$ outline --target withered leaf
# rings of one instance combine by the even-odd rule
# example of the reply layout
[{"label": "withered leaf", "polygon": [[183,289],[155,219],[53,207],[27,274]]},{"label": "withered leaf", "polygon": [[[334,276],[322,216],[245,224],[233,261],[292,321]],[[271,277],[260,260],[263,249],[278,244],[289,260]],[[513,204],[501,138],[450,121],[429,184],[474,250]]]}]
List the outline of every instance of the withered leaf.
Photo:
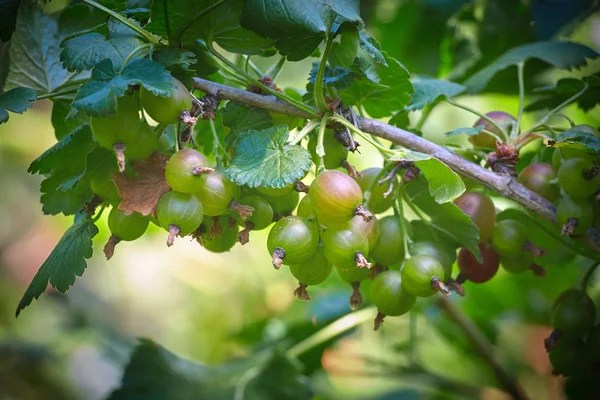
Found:
[{"label": "withered leaf", "polygon": [[162,195],[169,191],[170,189],[165,180],[165,169],[167,161],[167,157],[155,151],[147,160],[139,161],[135,161],[132,163],[136,176],[128,176],[118,173],[114,173],[113,176],[121,201],[118,208],[127,215],[137,212],[145,216],[150,214],[155,215],[157,204]]}]

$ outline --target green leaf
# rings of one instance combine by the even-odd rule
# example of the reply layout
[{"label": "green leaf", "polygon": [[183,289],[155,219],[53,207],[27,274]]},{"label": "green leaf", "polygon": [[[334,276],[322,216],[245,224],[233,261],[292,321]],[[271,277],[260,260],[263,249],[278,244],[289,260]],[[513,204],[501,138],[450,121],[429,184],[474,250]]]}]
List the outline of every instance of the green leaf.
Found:
[{"label": "green leaf", "polygon": [[2,17],[2,24],[0,24],[0,40],[3,42],[8,42],[13,34],[16,25],[18,9],[23,0],[0,0],[0,14]]},{"label": "green leaf", "polygon": [[39,298],[45,291],[48,284],[63,294],[74,284],[77,276],[82,276],[86,268],[86,260],[92,256],[92,238],[98,233],[98,229],[87,214],[81,213],[75,216],[74,224],[68,229],[37,272],[18,305],[16,312],[17,317],[23,309],[30,305],[33,300]]},{"label": "green leaf", "polygon": [[526,61],[529,59],[538,59],[559,69],[565,69],[580,68],[587,65],[587,59],[594,59],[600,57],[600,54],[588,47],[577,43],[565,41],[548,41],[532,43],[520,46],[510,49],[494,62],[481,70],[471,77],[465,83],[470,92],[477,93],[483,90],[497,73],[510,67]]},{"label": "green leaf", "polygon": [[[66,41],[61,44],[62,51],[60,57],[64,67],[70,71],[92,70],[99,62],[105,59],[111,60],[115,68],[120,69],[128,56],[131,52],[143,43],[139,36],[132,30],[120,22],[113,19],[109,19],[108,24],[108,36],[106,37],[99,33],[91,33],[75,37]],[[135,57],[139,57],[143,55],[140,51]]]},{"label": "green leaf", "polygon": [[71,36],[82,32],[86,32],[106,24],[106,13],[94,7],[92,7],[86,4],[78,3],[80,4],[72,4],[67,7],[60,13],[59,22],[59,31],[61,36],[64,37]]},{"label": "green leaf", "polygon": [[377,63],[382,65],[387,66],[387,63],[383,54],[382,55],[380,44],[373,38],[363,31],[361,30],[359,33],[359,44],[361,49],[365,52]]},{"label": "green leaf", "polygon": [[187,68],[191,65],[197,62],[196,55],[192,52],[181,48],[171,47],[163,47],[156,50],[153,54],[153,60],[163,65],[168,68],[174,66],[179,66],[183,68]]},{"label": "green leaf", "polygon": [[478,260],[481,260],[480,252],[478,248],[479,238],[479,232],[477,227],[466,214],[464,214],[460,208],[453,203],[449,202],[442,204],[437,203],[426,188],[427,183],[424,178],[420,178],[406,185],[406,194],[409,200],[411,201],[431,218],[431,225],[440,231],[454,239],[460,246],[466,248],[477,257]]},{"label": "green leaf", "polygon": [[396,111],[402,110],[410,101],[413,90],[408,71],[395,59],[383,53],[388,66],[372,63],[362,58],[357,58],[352,68],[354,79],[350,87],[339,91],[343,101],[346,105],[362,105],[370,116],[374,118],[382,118],[390,115]]},{"label": "green leaf", "polygon": [[556,85],[542,87],[533,90],[541,96],[526,107],[525,111],[535,111],[555,108],[582,90],[587,82],[588,87],[585,92],[578,97],[574,103],[578,105],[583,111],[588,112],[600,103],[600,73],[588,76],[581,79],[567,78],[559,80]]},{"label": "green leaf", "polygon": [[275,47],[291,61],[299,61],[311,55],[332,28],[336,29],[344,22],[357,26],[361,26],[363,22],[359,14],[358,0],[307,0],[303,1],[289,0],[258,0],[256,1],[246,1],[242,13],[242,25],[263,37],[276,40]]},{"label": "green leaf", "polygon": [[230,180],[240,185],[246,185],[252,188],[257,186],[280,188],[292,183],[297,179],[303,178],[311,167],[311,157],[309,151],[299,145],[290,145],[286,143],[289,135],[288,126],[279,126],[261,130],[250,130],[240,135],[233,150],[233,156],[230,166],[226,169],[225,174]]},{"label": "green leaf", "polygon": [[137,59],[128,63],[120,72],[116,72],[110,59],[105,59],[96,65],[92,72],[91,78],[79,91],[72,105],[75,112],[83,111],[92,117],[107,116],[115,113],[117,109],[117,99],[124,95],[129,85],[141,85],[156,95],[168,97],[173,87],[171,76],[162,65],[148,59]]},{"label": "green leaf", "polygon": [[30,89],[24,88],[14,88],[0,95],[0,124],[7,122],[9,118],[8,111],[21,114],[25,112],[27,108],[32,107],[32,103],[30,103],[36,99],[36,92]]},{"label": "green leaf", "polygon": [[581,150],[592,153],[593,152],[600,153],[600,138],[589,132],[575,127],[557,134],[554,139],[546,139],[544,144],[554,147],[566,147]]},{"label": "green leaf", "polygon": [[484,125],[479,125],[475,127],[467,127],[457,128],[451,131],[445,133],[445,136],[453,136],[458,135],[465,134],[469,136],[475,135],[479,133],[484,129]]},{"label": "green leaf", "polygon": [[406,111],[399,111],[392,116],[388,122],[389,125],[395,126],[402,129],[408,129],[410,122],[408,114]]},{"label": "green leaf", "polygon": [[465,86],[452,82],[438,79],[423,77],[416,77],[412,79],[414,90],[411,103],[406,108],[407,111],[419,110],[423,108],[427,105],[434,104],[443,99],[447,99],[458,95],[462,93],[466,90]]},{"label": "green leaf", "polygon": [[82,115],[72,118],[68,118],[71,110],[71,102],[66,100],[61,100],[53,99],[53,103],[51,119],[54,130],[55,137],[59,140],[79,129],[83,125],[89,125],[89,118]]},{"label": "green leaf", "polygon": [[466,190],[462,179],[451,169],[445,164],[439,160],[427,154],[405,149],[401,149],[394,155],[390,157],[390,161],[397,161],[406,160],[413,161],[415,165],[420,169],[422,174],[427,178],[429,193],[437,203],[442,204],[453,200],[462,194]]},{"label": "green leaf", "polygon": [[211,367],[180,358],[149,339],[139,339],[139,343],[135,348],[125,369],[120,387],[111,393],[107,400],[195,400],[199,399],[228,400],[239,397],[245,400],[304,400],[311,398],[311,391],[307,378],[300,374],[298,366],[281,351],[273,349],[256,353],[250,358],[236,359],[224,364]]},{"label": "green leaf", "polygon": [[51,92],[57,87],[67,82],[71,77],[68,71],[62,68],[59,56],[61,38],[58,31],[58,19],[54,16],[46,15],[39,9],[33,5],[28,4],[20,7],[18,15],[15,33],[12,38],[8,54],[10,62],[4,88],[6,90],[18,87],[28,88],[36,91],[39,95]]},{"label": "green leaf", "polygon": [[261,54],[263,50],[271,47],[271,42],[244,28],[240,25],[240,21],[243,4],[243,0],[229,0],[225,2],[218,0],[184,0],[178,2],[154,1],[152,8],[152,21],[146,28],[151,32],[168,38],[173,45],[177,45],[180,41],[187,42],[195,42],[198,38],[208,43],[216,42],[227,51],[245,54]]},{"label": "green leaf", "polygon": [[223,124],[230,128],[232,134],[237,135],[237,134],[251,130],[259,130],[269,128],[273,126],[271,115],[266,110],[250,107],[243,104],[232,101],[230,100],[224,108],[220,109],[223,119]]},{"label": "green leaf", "polygon": [[331,49],[328,59],[329,65],[335,67],[337,66],[345,68],[350,68],[354,61],[357,55],[359,40],[359,35],[356,29],[353,28],[348,30],[344,30],[340,35],[340,42],[334,42]]}]

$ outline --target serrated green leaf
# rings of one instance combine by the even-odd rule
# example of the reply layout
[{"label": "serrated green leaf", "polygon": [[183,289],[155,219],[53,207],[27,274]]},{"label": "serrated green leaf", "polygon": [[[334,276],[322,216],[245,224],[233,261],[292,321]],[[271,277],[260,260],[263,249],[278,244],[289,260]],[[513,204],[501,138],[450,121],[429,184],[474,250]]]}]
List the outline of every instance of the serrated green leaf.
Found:
[{"label": "serrated green leaf", "polygon": [[[239,396],[245,400],[304,400],[310,398],[311,390],[307,379],[300,374],[298,366],[281,351],[274,349],[254,353],[252,357],[236,359],[224,364],[210,367],[181,358],[148,339],[139,339],[124,373],[120,387],[109,395],[108,400],[193,400],[201,399],[222,400],[230,400]],[[239,385],[240,380],[250,377],[245,385]]]},{"label": "serrated green leaf", "polygon": [[84,112],[91,116],[98,117],[112,115],[117,111],[117,99],[123,96],[129,85],[141,85],[146,89],[159,96],[169,96],[173,87],[171,76],[162,65],[148,59],[137,59],[128,63],[120,72],[116,72],[111,60],[105,59],[96,65],[92,72],[91,78],[79,91],[72,105],[75,112]]},{"label": "serrated green leaf", "polygon": [[224,171],[227,178],[240,185],[245,185],[251,187],[269,187],[280,188],[292,183],[297,179],[303,178],[311,167],[311,157],[309,151],[299,145],[293,145],[287,144],[289,133],[287,126],[278,126],[267,129],[259,130],[251,130],[239,135],[234,147],[231,165]]},{"label": "serrated green leaf", "polygon": [[230,100],[224,108],[220,109],[223,119],[223,124],[230,128],[232,134],[237,135],[237,134],[251,130],[259,130],[269,128],[273,126],[271,115],[266,110],[254,108]]},{"label": "serrated green leaf", "polygon": [[552,139],[546,139],[544,144],[554,147],[567,147],[590,152],[600,153],[600,138],[589,132],[576,127],[559,133]]},{"label": "serrated green leaf", "polygon": [[361,30],[359,33],[359,44],[361,49],[365,52],[377,63],[386,66],[388,65],[383,54],[382,54],[380,45],[376,40],[363,31]]},{"label": "serrated green leaf", "polygon": [[475,135],[479,133],[484,129],[484,125],[479,125],[475,127],[467,127],[457,128],[451,131],[445,133],[445,136],[453,136],[458,135],[465,134],[469,136]]},{"label": "serrated green leaf", "polygon": [[587,64],[587,59],[594,59],[600,57],[600,54],[588,47],[578,43],[563,41],[548,41],[544,42],[537,42],[516,47],[508,51],[494,62],[481,70],[471,77],[465,83],[470,92],[477,93],[483,90],[497,73],[510,67],[534,58],[542,61],[560,69],[564,69],[581,68]]},{"label": "serrated green leaf", "polygon": [[453,200],[462,194],[466,190],[462,179],[451,169],[445,164],[439,160],[427,154],[405,149],[401,149],[388,160],[393,161],[408,160],[414,162],[414,165],[420,169],[422,174],[426,177],[430,194],[438,204],[442,204]]},{"label": "serrated green leaf", "polygon": [[30,103],[36,99],[36,92],[27,88],[14,88],[0,95],[0,124],[7,122],[9,118],[8,110],[9,111],[20,114],[24,113],[28,107],[32,107],[32,103]]},{"label": "serrated green leaf", "polygon": [[389,125],[395,126],[402,129],[408,129],[410,122],[408,114],[406,111],[399,111],[392,116],[388,122]]},{"label": "serrated green leaf", "polygon": [[410,236],[413,242],[425,242],[445,244],[453,248],[459,247],[459,243],[451,236],[447,233],[439,229],[439,227],[427,221],[418,219],[410,221],[410,230],[411,234]]},{"label": "serrated green leaf", "polygon": [[67,70],[63,69],[59,59],[61,38],[59,34],[57,17],[46,15],[34,5],[26,4],[19,8],[15,32],[11,40],[10,48],[8,53],[10,62],[4,88],[6,90],[18,87],[28,88],[36,91],[39,95],[51,92],[57,87],[67,82],[72,77]]},{"label": "serrated green leaf", "polygon": [[407,111],[413,111],[422,109],[427,105],[434,104],[438,101],[456,96],[462,93],[466,90],[466,87],[457,83],[438,79],[423,77],[416,77],[412,79],[412,84],[414,88],[414,93],[412,97],[412,100],[406,108]]},{"label": "serrated green leaf", "polygon": [[90,258],[93,252],[92,243],[92,238],[98,233],[98,229],[87,214],[82,213],[75,216],[74,224],[68,229],[37,272],[18,305],[16,312],[17,317],[23,309],[30,305],[33,300],[39,298],[45,291],[48,284],[63,294],[74,284],[77,276],[82,276],[87,266],[85,260]]},{"label": "serrated green leaf", "polygon": [[60,100],[54,99],[53,102],[51,118],[52,124],[54,129],[55,137],[59,140],[79,129],[83,125],[89,125],[89,118],[83,116],[79,116],[72,118],[68,118],[71,110],[71,102],[66,100]]},{"label": "serrated green leaf", "polygon": [[263,50],[271,47],[272,42],[263,38],[241,26],[240,21],[243,4],[243,0],[230,0],[225,3],[215,0],[186,0],[178,2],[154,1],[152,8],[152,21],[146,28],[151,32],[168,38],[171,43],[177,45],[179,41],[192,42],[201,39],[208,43],[216,42],[227,51],[245,54],[261,54]]},{"label": "serrated green leaf", "polygon": [[426,188],[427,183],[425,179],[420,178],[406,185],[406,194],[409,200],[411,201],[431,218],[431,224],[437,229],[454,239],[459,245],[466,248],[475,255],[477,259],[481,261],[481,255],[478,247],[479,239],[479,231],[477,227],[466,214],[464,214],[460,208],[453,203],[449,202],[442,204],[437,203]]},{"label": "serrated green leaf", "polygon": [[526,107],[525,111],[534,111],[546,109],[553,109],[583,90],[586,84],[588,85],[587,89],[573,102],[584,111],[588,112],[600,103],[600,73],[588,76],[581,79],[567,78],[559,80],[556,85],[542,87],[533,90],[541,96]]},{"label": "serrated green leaf", "polygon": [[164,47],[156,50],[153,54],[153,60],[163,65],[168,68],[174,66],[179,66],[183,68],[187,68],[191,65],[197,62],[196,55],[192,52],[181,48],[171,47]]},{"label": "serrated green leaf", "polygon": [[345,30],[339,35],[341,41],[333,43],[328,59],[328,64],[333,67],[340,66],[338,67],[348,68],[352,65],[357,55],[359,42],[359,35],[356,29]]},{"label": "serrated green leaf", "polygon": [[410,102],[413,89],[408,71],[395,59],[389,56],[384,52],[384,56],[388,66],[374,64],[363,58],[357,58],[352,67],[353,81],[350,87],[339,91],[345,105],[362,105],[370,116],[374,118],[382,118],[402,109]]},{"label": "serrated green leaf", "polygon": [[363,22],[359,14],[358,0],[308,0],[299,2],[295,0],[259,0],[257,1],[246,1],[242,13],[242,25],[263,37],[275,40],[275,47],[291,61],[298,61],[310,56],[333,26],[339,27],[341,23],[347,22],[356,26],[361,26]]},{"label": "serrated green leaf", "polygon": [[2,42],[6,42],[11,39],[11,37],[15,29],[17,19],[17,15],[19,7],[23,0],[0,0],[0,14],[2,17],[2,23],[0,26],[0,39]]},{"label": "serrated green leaf", "polygon": [[[111,60],[114,67],[120,69],[130,53],[143,43],[139,36],[132,30],[114,19],[108,20],[108,36],[106,37],[99,33],[91,33],[75,37],[66,41],[61,44],[62,51],[60,57],[64,67],[70,71],[77,71],[90,70],[96,66],[99,62],[105,59]],[[138,53],[135,57],[141,57],[143,53]]]}]

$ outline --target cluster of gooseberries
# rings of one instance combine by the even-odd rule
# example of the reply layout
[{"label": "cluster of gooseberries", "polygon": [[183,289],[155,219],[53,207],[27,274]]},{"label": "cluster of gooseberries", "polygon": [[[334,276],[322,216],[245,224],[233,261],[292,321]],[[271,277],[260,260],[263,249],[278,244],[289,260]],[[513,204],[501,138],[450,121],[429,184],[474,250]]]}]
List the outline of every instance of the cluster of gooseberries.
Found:
[{"label": "cluster of gooseberries", "polygon": [[[438,291],[448,295],[450,289],[465,294],[461,284],[466,282],[483,283],[490,280],[502,266],[508,273],[519,273],[531,270],[539,276],[545,271],[533,261],[544,251],[528,240],[528,228],[521,221],[506,219],[497,222],[494,204],[489,196],[481,191],[467,191],[454,202],[474,223],[479,230],[481,262],[465,247],[457,253],[456,245],[414,237],[406,230],[407,222],[395,206],[398,172],[404,170],[403,185],[418,178],[418,170],[409,162],[398,162],[392,169],[368,168],[360,173],[346,161],[349,149],[335,129],[324,136],[325,158],[320,158],[316,151],[316,138],[312,137],[308,144],[314,163],[323,167],[309,186],[297,182],[283,187],[241,187],[230,181],[196,149],[186,146],[175,152],[162,146],[154,131],[140,115],[140,109],[162,125],[190,121],[191,97],[181,82],[175,81],[172,97],[159,97],[142,89],[138,99],[137,93],[120,98],[117,115],[106,118],[91,118],[92,133],[100,145],[115,152],[119,171],[126,174],[126,160],[143,160],[156,150],[169,154],[164,177],[170,189],[159,200],[154,214],[143,216],[137,213],[127,215],[115,206],[120,201],[118,192],[110,175],[91,176],[92,191],[103,201],[113,205],[107,221],[112,234],[105,249],[107,257],[111,256],[117,242],[134,240],[143,235],[149,223],[153,222],[169,232],[167,243],[170,247],[177,236],[192,236],[209,251],[226,252],[237,243],[248,244],[250,233],[271,227],[266,245],[275,268],[286,265],[300,284],[294,293],[300,299],[309,300],[308,287],[323,283],[334,271],[353,288],[349,303],[354,309],[362,304],[361,282],[371,278],[370,301],[379,309],[374,328],[380,327],[385,316],[402,316],[414,306],[417,297],[430,297]],[[570,234],[577,234],[588,228],[592,220],[574,205],[588,202],[597,189],[597,172],[592,159],[582,157],[583,152],[557,150],[556,165],[532,164],[521,173],[519,180],[530,189],[551,200],[563,192],[559,205],[559,220],[563,220]],[[505,128],[514,124],[514,118],[504,113],[489,113],[489,117]],[[475,146],[492,147],[487,136],[481,134],[470,137]],[[461,272],[452,280],[452,266],[456,260]],[[494,132],[495,127],[490,125],[485,130]],[[568,178],[566,170],[577,176]],[[299,191],[306,193],[301,200]],[[394,214],[387,212],[394,207]]]}]

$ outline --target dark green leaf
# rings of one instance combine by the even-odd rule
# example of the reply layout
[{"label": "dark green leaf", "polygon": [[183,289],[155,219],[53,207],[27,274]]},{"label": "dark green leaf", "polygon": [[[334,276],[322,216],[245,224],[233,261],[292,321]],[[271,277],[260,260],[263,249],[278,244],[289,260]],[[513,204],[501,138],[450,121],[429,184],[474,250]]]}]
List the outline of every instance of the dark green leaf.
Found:
[{"label": "dark green leaf", "polygon": [[475,127],[469,127],[457,128],[451,131],[445,133],[445,136],[451,136],[465,134],[469,136],[475,135],[479,133],[484,129],[484,125],[479,125]]},{"label": "dark green leaf", "polygon": [[553,147],[567,147],[590,152],[600,153],[600,138],[591,133],[575,127],[559,133],[554,139],[549,139],[545,140],[546,144]]},{"label": "dark green leaf", "polygon": [[195,400],[199,399],[228,400],[239,397],[248,400],[305,400],[311,398],[311,391],[306,378],[300,374],[297,366],[279,350],[272,350],[255,353],[251,358],[234,360],[222,365],[210,367],[182,359],[148,339],[140,339],[125,370],[120,387],[109,396],[107,400]]},{"label": "dark green leaf", "polygon": [[508,51],[494,62],[478,72],[466,81],[465,84],[471,92],[477,93],[482,91],[496,74],[501,71],[525,61],[529,59],[539,59],[557,68],[564,69],[581,68],[587,64],[587,59],[594,59],[600,56],[596,51],[586,46],[577,43],[565,41],[548,41],[528,44],[514,48]]},{"label": "dark green leaf", "polygon": [[347,105],[362,105],[371,117],[378,118],[389,116],[396,111],[402,110],[410,101],[413,90],[408,71],[395,59],[390,57],[383,53],[388,66],[372,63],[362,58],[357,58],[352,68],[354,79],[350,87],[340,91],[343,101]]},{"label": "dark green leaf", "polygon": [[357,0],[324,0],[309,0],[300,2],[295,0],[259,0],[257,1],[246,1],[242,15],[242,25],[264,37],[276,40],[275,47],[291,61],[298,61],[311,55],[332,28],[337,27],[345,21],[357,26],[363,25],[360,17]]},{"label": "dark green leaf", "polygon": [[94,7],[89,6],[86,4],[79,3],[70,5],[61,12],[59,19],[59,31],[61,36],[65,37],[91,30],[105,24],[106,22],[106,13]]},{"label": "dark green leaf", "polygon": [[120,72],[116,72],[112,63],[109,59],[105,59],[96,65],[92,72],[91,78],[79,91],[73,103],[73,110],[78,111],[83,111],[92,116],[107,116],[115,113],[117,108],[117,99],[124,95],[129,85],[135,85],[139,84],[156,95],[169,96],[173,87],[171,76],[162,65],[147,59],[137,59],[128,63]]},{"label": "dark green leaf", "polygon": [[233,150],[233,157],[230,166],[226,169],[225,174],[232,181],[240,185],[246,185],[252,188],[259,186],[280,188],[292,183],[297,179],[303,178],[311,167],[311,157],[309,152],[299,145],[290,145],[286,143],[289,135],[288,126],[279,126],[258,131],[250,130],[240,135]]},{"label": "dark green leaf", "polygon": [[15,30],[16,23],[18,10],[22,0],[0,0],[0,16],[2,16],[2,23],[0,26],[0,41],[6,42],[10,39],[12,35]]},{"label": "dark green leaf", "polygon": [[573,102],[584,111],[588,112],[598,104],[600,104],[600,74],[595,74],[583,78],[582,80],[571,78],[567,78],[559,80],[556,85],[542,87],[535,90],[535,92],[539,93],[540,97],[526,107],[525,111],[534,111],[546,109],[553,109],[569,99],[584,89],[586,83],[589,87]]},{"label": "dark green leaf", "polygon": [[[131,52],[143,43],[139,36],[129,28],[114,19],[108,20],[108,38],[99,33],[91,33],[75,37],[66,41],[61,44],[62,51],[60,57],[64,67],[70,71],[92,70],[99,62],[105,59],[111,60],[115,68],[120,69],[128,56]],[[135,57],[139,57],[144,54],[140,52]]]},{"label": "dark green leaf", "polygon": [[430,104],[435,104],[438,100],[447,99],[456,96],[462,93],[466,90],[465,86],[452,82],[443,80],[424,77],[416,77],[412,79],[414,90],[411,103],[405,109],[409,111],[419,110]]},{"label": "dark green leaf", "polygon": [[273,126],[272,119],[269,113],[262,109],[252,108],[236,102],[230,101],[225,107],[220,110],[223,118],[223,124],[230,128],[232,134],[237,135],[240,133],[252,130],[259,130],[269,128]]},{"label": "dark green leaf", "polygon": [[4,89],[8,90],[17,87],[23,87],[35,90],[39,95],[51,92],[57,87],[70,79],[70,73],[62,68],[59,57],[60,51],[60,43],[62,39],[59,35],[57,17],[46,15],[36,7],[30,4],[22,6],[19,10],[15,33],[12,38],[9,53],[10,63]]},{"label": "dark green leaf", "polygon": [[192,42],[201,39],[208,43],[216,42],[227,51],[246,54],[261,54],[263,50],[271,47],[271,41],[260,37],[254,33],[243,28],[240,24],[240,19],[244,0],[229,0],[225,2],[218,0],[185,0],[178,2],[154,1],[152,9],[152,21],[146,28],[152,32],[167,38],[175,44],[179,41]]},{"label": "dark green leaf", "polygon": [[408,114],[406,111],[399,111],[392,116],[388,122],[389,125],[395,126],[402,129],[408,129],[410,122]]},{"label": "dark green leaf", "polygon": [[384,56],[380,50],[381,48],[378,42],[363,31],[361,30],[359,33],[359,42],[360,48],[364,51],[377,63],[387,66],[387,63]]},{"label": "dark green leaf", "polygon": [[450,202],[442,204],[438,204],[431,196],[426,187],[427,183],[425,179],[420,178],[406,185],[406,194],[411,201],[431,217],[431,225],[440,231],[451,237],[462,247],[466,248],[481,261],[480,252],[477,246],[479,242],[479,232],[477,227],[466,214],[463,213],[455,204]]},{"label": "dark green leaf", "polygon": [[82,276],[86,268],[86,260],[92,256],[92,238],[98,233],[98,229],[87,214],[82,213],[75,216],[74,224],[68,229],[34,277],[18,305],[16,312],[16,316],[35,299],[39,298],[45,291],[48,283],[61,293],[65,293],[75,282],[77,276]]},{"label": "dark green leaf", "polygon": [[188,68],[191,65],[197,62],[196,55],[192,52],[184,49],[173,47],[163,47],[155,51],[153,55],[153,60],[163,65],[168,68],[176,65],[184,68]]},{"label": "dark green leaf", "polygon": [[36,99],[36,92],[30,89],[24,88],[14,88],[0,95],[0,124],[7,122],[9,118],[8,111],[21,114],[25,112],[27,108],[31,107],[33,103],[30,103]]},{"label": "dark green leaf", "polygon": [[68,118],[71,108],[71,102],[66,100],[53,100],[52,114],[51,119],[54,130],[55,137],[59,140],[79,129],[83,125],[87,125],[89,122],[89,118],[82,116],[78,116],[74,118]]},{"label": "dark green leaf", "polygon": [[[333,68],[326,66],[323,78],[323,83],[327,86],[335,88],[339,90],[346,89],[351,86],[351,85],[354,80],[354,75],[351,70],[346,68],[337,66]],[[307,87],[308,92],[314,92],[314,85],[320,64],[320,62],[315,62],[310,72]],[[313,97],[311,93],[307,97]]]},{"label": "dark green leaf", "polygon": [[335,67],[337,66],[345,68],[350,68],[354,61],[357,55],[359,40],[359,34],[355,28],[343,31],[340,35],[340,42],[334,42],[328,59],[328,65]]},{"label": "dark green leaf", "polygon": [[422,174],[427,178],[429,193],[437,203],[442,204],[453,200],[465,192],[465,186],[461,178],[451,169],[441,161],[427,154],[405,149],[397,150],[395,155],[390,157],[390,161],[408,160],[413,162],[420,169]]}]

